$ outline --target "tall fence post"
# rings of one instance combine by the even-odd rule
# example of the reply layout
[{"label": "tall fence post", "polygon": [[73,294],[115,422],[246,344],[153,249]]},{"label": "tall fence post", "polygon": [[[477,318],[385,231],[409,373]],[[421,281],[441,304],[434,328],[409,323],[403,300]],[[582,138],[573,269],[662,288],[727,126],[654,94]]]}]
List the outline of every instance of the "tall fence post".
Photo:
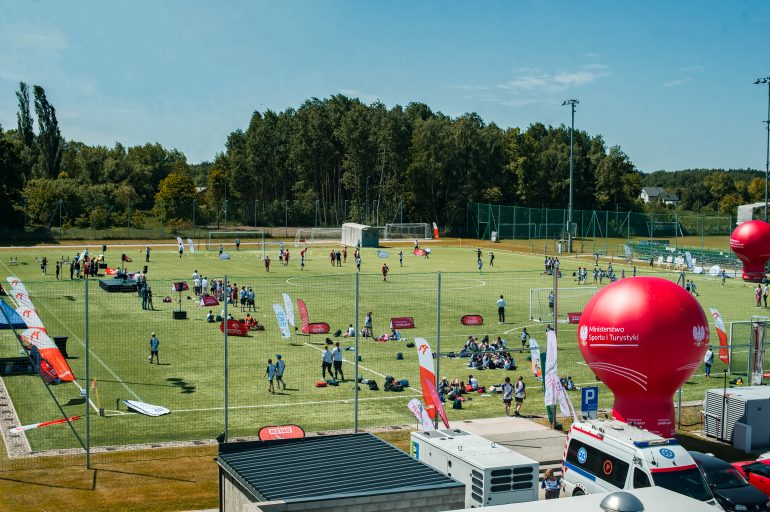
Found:
[{"label": "tall fence post", "polygon": [[355,345],[354,384],[354,433],[358,433],[358,397],[359,363],[359,281],[359,275],[357,272],[355,275]]},{"label": "tall fence post", "polygon": [[[229,421],[228,412],[229,406],[228,402],[229,394],[228,381],[229,383],[228,362],[228,302],[227,297],[225,297],[224,304],[224,316],[223,320],[224,324],[224,373],[224,424],[223,441],[227,443],[229,432]],[[228,283],[228,279],[227,275],[224,275],[224,286],[227,294]]]},{"label": "tall fence post", "polygon": [[85,380],[86,384],[85,397],[86,434],[86,468],[91,470],[90,449],[90,372],[89,327],[89,300],[88,285],[89,279],[84,279],[85,309]]},{"label": "tall fence post", "polygon": [[[437,324],[436,343],[436,358],[435,365],[436,369],[434,377],[434,386],[438,388],[440,369],[441,345],[440,341],[441,321],[441,273],[439,270],[437,277]],[[434,426],[438,429],[438,415],[434,415]]]}]

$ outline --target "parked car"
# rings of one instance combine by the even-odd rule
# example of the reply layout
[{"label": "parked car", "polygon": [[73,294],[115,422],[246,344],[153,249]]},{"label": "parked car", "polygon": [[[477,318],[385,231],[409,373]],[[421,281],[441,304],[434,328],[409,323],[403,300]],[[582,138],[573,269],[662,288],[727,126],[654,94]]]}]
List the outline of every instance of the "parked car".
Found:
[{"label": "parked car", "polygon": [[751,484],[763,492],[770,497],[770,458],[765,458],[754,461],[737,462],[732,464]]},{"label": "parked car", "polygon": [[704,475],[709,486],[717,501],[725,511],[770,511],[770,502],[767,495],[748,483],[739,470],[727,462],[714,456],[691,450],[690,454]]}]

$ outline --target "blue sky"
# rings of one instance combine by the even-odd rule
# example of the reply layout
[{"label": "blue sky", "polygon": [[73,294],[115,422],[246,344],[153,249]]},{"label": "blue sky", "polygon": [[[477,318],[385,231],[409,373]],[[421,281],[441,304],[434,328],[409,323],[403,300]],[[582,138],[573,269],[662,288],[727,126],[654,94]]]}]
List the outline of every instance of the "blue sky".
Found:
[{"label": "blue sky", "polygon": [[300,106],[305,99],[343,93],[370,103],[378,99],[388,106],[418,101],[453,117],[471,111],[503,127],[569,123],[569,109],[561,101],[577,97],[576,128],[602,134],[609,145],[620,145],[641,171],[703,167],[764,169],[768,87],[753,85],[755,78],[770,75],[770,1],[465,1],[350,1],[292,0],[227,2],[180,1],[76,2],[5,0],[0,18],[0,122],[5,129],[16,127],[16,91],[19,81],[43,85],[57,112],[64,137],[112,147],[116,140],[128,145],[155,142],[184,151],[191,163],[213,159],[232,130],[246,128],[251,112]]}]

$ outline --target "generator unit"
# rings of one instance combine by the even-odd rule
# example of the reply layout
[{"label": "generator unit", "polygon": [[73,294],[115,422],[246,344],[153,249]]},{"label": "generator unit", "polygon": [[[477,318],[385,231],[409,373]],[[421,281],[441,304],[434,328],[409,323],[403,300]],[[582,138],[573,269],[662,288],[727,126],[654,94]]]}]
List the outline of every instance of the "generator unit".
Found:
[{"label": "generator unit", "polygon": [[[704,431],[707,436],[742,446],[754,448],[762,448],[770,446],[770,386],[753,386],[755,387],[729,388],[725,390],[720,388],[707,390],[704,402]],[[749,439],[740,439],[736,438],[747,435]],[[738,428],[738,425],[746,425],[748,429],[744,427]]]},{"label": "generator unit", "polygon": [[471,508],[512,503],[538,501],[539,463],[480,436],[458,429],[411,432],[410,453],[414,458],[466,485],[465,506]]}]

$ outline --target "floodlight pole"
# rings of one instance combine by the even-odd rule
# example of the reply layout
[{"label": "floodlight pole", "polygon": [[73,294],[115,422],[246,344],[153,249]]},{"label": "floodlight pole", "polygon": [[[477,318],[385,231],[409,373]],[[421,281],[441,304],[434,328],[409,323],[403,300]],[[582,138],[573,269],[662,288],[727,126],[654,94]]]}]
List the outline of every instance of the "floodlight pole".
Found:
[{"label": "floodlight pole", "polygon": [[768,111],[767,120],[763,121],[766,125],[767,138],[766,151],[765,195],[764,221],[768,223],[768,179],[770,175],[770,76],[762,78],[758,78],[754,83],[755,85],[760,84],[768,84]]},{"label": "floodlight pole", "polygon": [[287,198],[285,201],[285,237],[288,237],[288,207],[289,201]]},{"label": "floodlight pole", "polygon": [[562,106],[571,105],[571,118],[570,141],[570,159],[569,182],[569,191],[568,214],[567,224],[568,242],[568,252],[572,253],[572,235],[571,231],[572,221],[573,195],[573,180],[574,158],[574,129],[575,107],[580,102],[576,99],[570,99],[563,102]]}]

